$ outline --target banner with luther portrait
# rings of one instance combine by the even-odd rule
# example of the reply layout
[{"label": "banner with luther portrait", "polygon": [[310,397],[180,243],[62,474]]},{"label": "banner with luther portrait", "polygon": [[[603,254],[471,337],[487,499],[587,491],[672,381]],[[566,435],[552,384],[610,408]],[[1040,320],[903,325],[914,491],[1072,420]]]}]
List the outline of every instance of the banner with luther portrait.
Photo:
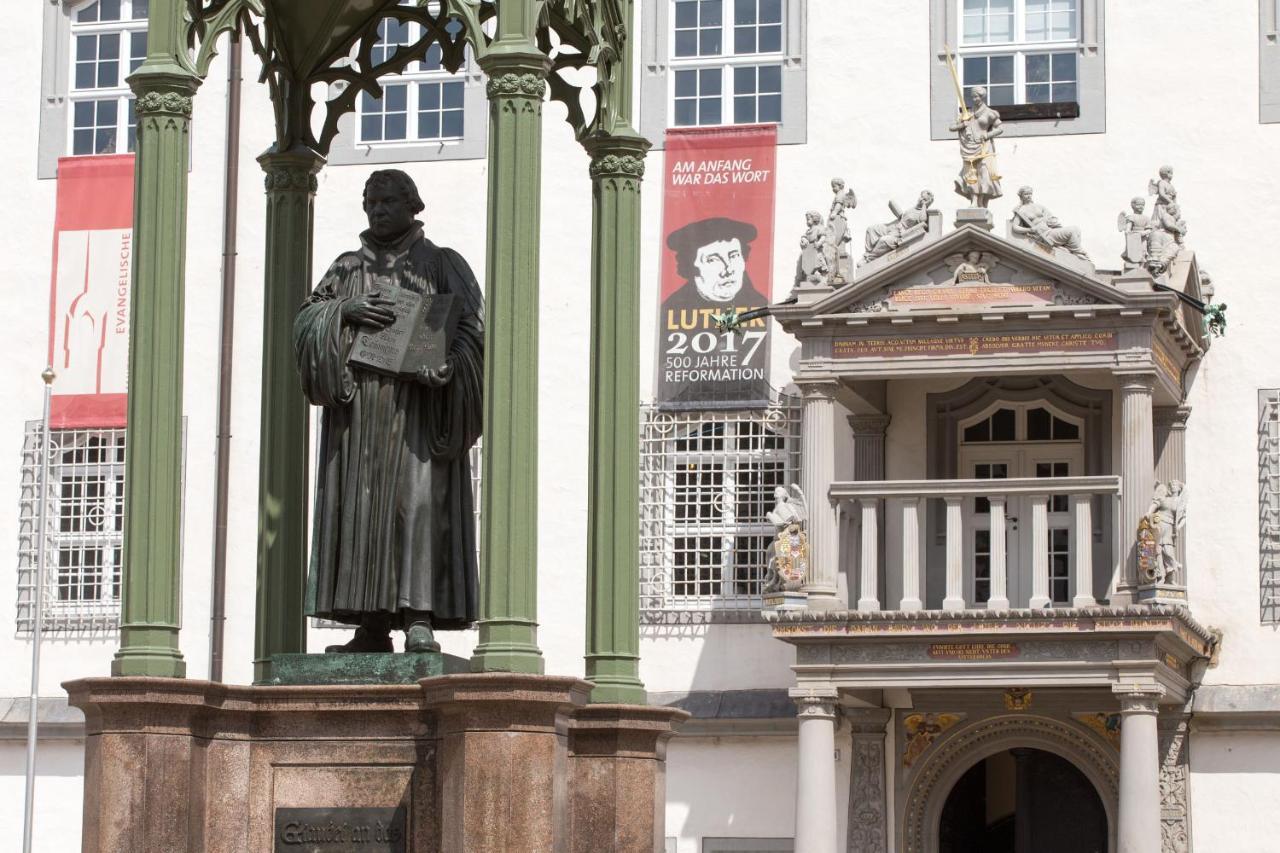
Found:
[{"label": "banner with luther portrait", "polygon": [[769,373],[770,337],[767,317],[748,321],[735,334],[720,334],[714,318],[732,308],[739,314],[770,303],[775,192],[776,125],[702,129],[673,129],[666,133],[661,277],[655,398],[659,406],[696,407],[710,404],[767,405],[770,395]]}]

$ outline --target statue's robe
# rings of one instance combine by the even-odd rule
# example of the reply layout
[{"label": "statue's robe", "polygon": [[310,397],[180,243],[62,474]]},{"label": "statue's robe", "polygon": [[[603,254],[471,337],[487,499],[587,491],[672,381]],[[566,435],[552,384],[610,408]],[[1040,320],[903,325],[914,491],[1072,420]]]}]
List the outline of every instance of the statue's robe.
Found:
[{"label": "statue's robe", "polygon": [[[361,235],[362,250],[343,254],[333,264],[295,318],[294,343],[304,394],[313,404],[323,407],[315,505],[314,530],[306,600],[306,614],[356,625],[371,615],[402,628],[426,614],[435,628],[462,628],[477,619],[476,541],[469,450],[482,432],[483,296],[472,272],[460,254],[427,241],[419,224],[394,244],[380,244],[368,231]],[[347,365],[356,329],[340,320],[343,303],[370,290],[375,276],[388,276],[398,285],[426,294],[451,293],[463,300],[463,312],[448,352],[453,374],[443,388],[389,377]]]}]

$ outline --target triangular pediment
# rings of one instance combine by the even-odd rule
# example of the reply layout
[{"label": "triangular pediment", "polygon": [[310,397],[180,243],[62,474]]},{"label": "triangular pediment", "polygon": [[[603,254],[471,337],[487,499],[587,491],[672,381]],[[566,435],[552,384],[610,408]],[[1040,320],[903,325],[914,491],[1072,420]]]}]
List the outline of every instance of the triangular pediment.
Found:
[{"label": "triangular pediment", "polygon": [[785,310],[788,319],[797,320],[835,315],[950,311],[961,314],[989,311],[993,309],[1083,305],[1127,305],[1132,295],[1117,289],[1087,261],[1069,256],[1052,255],[1023,241],[1001,239],[978,227],[966,225],[920,247],[860,270],[853,283]]}]

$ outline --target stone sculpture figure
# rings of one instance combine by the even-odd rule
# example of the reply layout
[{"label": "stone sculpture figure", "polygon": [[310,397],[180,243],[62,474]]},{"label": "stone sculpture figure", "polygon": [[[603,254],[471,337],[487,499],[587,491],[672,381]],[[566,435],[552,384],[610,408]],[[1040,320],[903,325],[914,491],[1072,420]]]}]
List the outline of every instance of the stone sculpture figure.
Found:
[{"label": "stone sculpture figure", "polygon": [[921,237],[927,232],[929,210],[935,198],[930,190],[922,190],[914,207],[903,210],[893,201],[889,201],[889,207],[896,219],[892,222],[873,225],[865,230],[865,248],[862,262],[867,263]]},{"label": "stone sculpture figure", "polygon": [[1153,213],[1153,217],[1157,215],[1163,210],[1176,203],[1177,192],[1172,183],[1173,173],[1173,167],[1166,165],[1159,169],[1157,178],[1149,180],[1148,187],[1148,194],[1156,198]]},{"label": "stone sculpture figure", "polygon": [[1180,254],[1188,227],[1186,222],[1182,219],[1179,204],[1173,203],[1166,206],[1157,206],[1152,217],[1152,228],[1147,237],[1145,265],[1153,276],[1160,276],[1167,272],[1170,265]]},{"label": "stone sculpture figure", "polygon": [[955,181],[955,192],[969,200],[971,207],[987,208],[990,201],[1001,197],[1002,193],[993,140],[1003,133],[999,113],[987,104],[986,87],[978,86],[969,90],[974,109],[968,110],[962,105],[957,121],[948,128],[958,134],[962,163],[960,172]]},{"label": "stone sculpture figure", "polygon": [[[1150,583],[1179,585],[1183,583],[1181,562],[1177,559],[1177,543],[1180,529],[1185,525],[1186,504],[1184,483],[1177,480],[1156,483],[1151,503],[1143,520],[1152,535],[1154,547],[1154,559],[1140,560],[1144,570],[1145,579]],[[1143,528],[1140,524],[1140,537]]]},{"label": "stone sculpture figure", "polygon": [[825,259],[830,283],[836,285],[846,284],[852,280],[853,274],[849,245],[852,239],[845,215],[845,202],[838,196],[833,202],[826,226],[826,233],[824,243]]},{"label": "stone sculpture figure", "polygon": [[1131,212],[1120,212],[1117,223],[1118,230],[1125,234],[1125,246],[1122,256],[1126,271],[1130,270],[1142,265],[1146,259],[1146,242],[1151,230],[1151,218],[1144,214],[1146,203],[1145,198],[1138,196],[1131,199]]},{"label": "stone sculpture figure", "polygon": [[837,203],[841,206],[841,210],[851,210],[856,208],[857,204],[856,193],[851,189],[846,189],[846,183],[843,178],[836,177],[831,179],[831,186],[833,198],[828,217],[835,215]]},{"label": "stone sculpture figure", "polygon": [[976,284],[990,284],[988,263],[984,262],[984,256],[981,251],[971,250],[964,253],[960,261],[955,267],[952,281],[953,285]]},{"label": "stone sculpture figure", "polygon": [[807,531],[808,512],[806,499],[799,487],[793,484],[789,487],[779,486],[775,488],[775,507],[765,515],[767,519],[775,528],[775,537],[769,546],[766,554],[768,562],[767,571],[762,593],[800,590],[807,572],[809,555]]},{"label": "stone sculpture figure", "polygon": [[1023,186],[1018,193],[1021,203],[1014,209],[1011,230],[1016,235],[1032,241],[1048,249],[1062,248],[1079,258],[1087,261],[1090,257],[1083,251],[1080,228],[1073,226],[1064,226],[1048,209],[1033,200],[1033,189],[1029,186]]},{"label": "stone sculpture figure", "polygon": [[827,232],[820,211],[812,210],[806,213],[806,229],[800,240],[801,253],[798,259],[795,280],[796,285],[825,283],[828,272],[825,247]]},{"label": "stone sculpture figure", "polygon": [[[438,651],[432,629],[462,629],[477,619],[478,586],[469,451],[482,432],[483,296],[470,267],[458,253],[430,242],[415,216],[425,208],[412,179],[400,170],[375,171],[365,184],[363,203],[370,227],[360,235],[361,248],[339,255],[296,316],[293,339],[303,391],[311,403],[322,407],[313,540],[306,596],[306,614],[359,626],[352,641],[328,651],[391,652],[391,629],[406,631],[405,651]],[[347,365],[356,331],[382,329],[393,321],[385,282],[422,294],[451,294],[462,306],[457,328],[450,338],[445,365],[423,369],[411,379],[394,378]]]}]

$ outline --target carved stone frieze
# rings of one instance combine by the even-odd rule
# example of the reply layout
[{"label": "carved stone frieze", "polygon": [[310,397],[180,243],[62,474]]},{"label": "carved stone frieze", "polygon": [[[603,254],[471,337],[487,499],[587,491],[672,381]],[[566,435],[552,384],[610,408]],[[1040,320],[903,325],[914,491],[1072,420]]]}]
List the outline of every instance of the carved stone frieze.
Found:
[{"label": "carved stone frieze", "polygon": [[884,733],[861,735],[855,733],[853,738],[851,776],[849,792],[848,853],[885,853],[887,847]]},{"label": "carved stone frieze", "polygon": [[642,178],[645,172],[644,158],[631,155],[606,154],[599,157],[593,158],[589,167],[590,178],[613,177]]},{"label": "carved stone frieze", "polygon": [[486,96],[491,99],[501,96],[525,96],[541,98],[545,95],[547,84],[545,78],[532,73],[522,73],[510,72],[491,77],[486,84]]},{"label": "carved stone frieze", "polygon": [[175,92],[148,91],[136,98],[135,103],[135,112],[140,117],[151,115],[173,115],[185,117],[191,117],[193,101],[191,96]]},{"label": "carved stone frieze", "polygon": [[1161,819],[1162,853],[1186,853],[1190,850],[1189,763],[1189,716],[1181,713],[1162,715],[1158,721],[1160,766],[1159,786],[1161,801]]}]

